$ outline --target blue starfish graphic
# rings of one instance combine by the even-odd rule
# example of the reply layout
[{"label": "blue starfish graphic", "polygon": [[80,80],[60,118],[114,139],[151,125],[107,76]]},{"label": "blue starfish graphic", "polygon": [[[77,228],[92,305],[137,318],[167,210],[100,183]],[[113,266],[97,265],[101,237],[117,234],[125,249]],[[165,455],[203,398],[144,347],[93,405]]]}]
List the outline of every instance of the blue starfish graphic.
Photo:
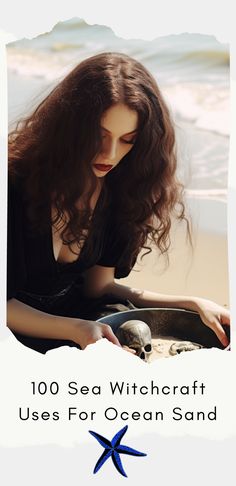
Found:
[{"label": "blue starfish graphic", "polygon": [[111,457],[114,465],[120,474],[126,477],[128,477],[124,470],[119,454],[124,454],[134,456],[145,456],[148,454],[143,453],[124,445],[120,445],[121,440],[125,434],[129,426],[127,425],[119,431],[113,438],[111,441],[110,441],[99,434],[93,431],[89,431],[90,434],[95,437],[100,444],[105,449],[96,464],[93,473],[97,473],[98,471],[109,457]]}]

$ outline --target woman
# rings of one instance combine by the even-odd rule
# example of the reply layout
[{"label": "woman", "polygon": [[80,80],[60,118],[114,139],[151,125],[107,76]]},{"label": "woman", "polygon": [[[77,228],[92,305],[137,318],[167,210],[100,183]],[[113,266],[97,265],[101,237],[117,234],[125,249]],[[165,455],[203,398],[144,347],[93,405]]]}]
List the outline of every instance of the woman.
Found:
[{"label": "woman", "polygon": [[42,352],[65,343],[83,348],[103,337],[119,345],[110,327],[94,321],[105,307],[112,309],[118,303],[140,307],[179,307],[199,312],[203,323],[212,328],[224,347],[229,343],[222,324],[229,324],[229,312],[211,301],[196,297],[170,296],[127,287],[113,281],[129,274],[142,247],[150,251],[149,243],[154,243],[162,254],[168,250],[172,214],[187,223],[187,231],[190,235],[181,194],[182,188],[176,178],[175,134],[168,110],[154,79],[140,63],[126,55],[115,53],[103,53],[83,61],[64,79],[27,119],[23,121],[9,137],[9,211],[8,246],[8,326],[22,342]]}]

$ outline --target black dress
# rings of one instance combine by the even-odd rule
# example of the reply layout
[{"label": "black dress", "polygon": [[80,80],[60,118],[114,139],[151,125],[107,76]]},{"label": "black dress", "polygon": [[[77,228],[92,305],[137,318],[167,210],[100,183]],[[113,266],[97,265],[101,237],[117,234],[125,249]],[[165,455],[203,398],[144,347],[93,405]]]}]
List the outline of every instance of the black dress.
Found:
[{"label": "black dress", "polygon": [[[94,251],[92,256],[86,253],[86,241],[77,260],[72,263],[59,263],[54,258],[51,226],[43,233],[29,231],[29,223],[26,205],[20,184],[14,181],[9,176],[8,193],[8,234],[7,257],[7,299],[15,298],[35,308],[50,314],[94,320],[104,315],[120,310],[134,307],[127,301],[117,302],[116,298],[111,295],[106,295],[99,299],[87,299],[83,292],[83,275],[86,270],[96,265],[115,267],[115,278],[122,278],[127,276],[135,262],[130,263],[129,255],[125,258],[126,253],[127,241],[121,239],[114,223],[114,219],[109,212],[105,211],[102,225],[96,225],[96,218],[100,208],[101,194],[94,212],[90,234],[90,238],[94,238]],[[74,342],[62,340],[35,338],[14,333],[18,340],[27,346],[44,353],[50,349],[64,345],[77,346]]]}]

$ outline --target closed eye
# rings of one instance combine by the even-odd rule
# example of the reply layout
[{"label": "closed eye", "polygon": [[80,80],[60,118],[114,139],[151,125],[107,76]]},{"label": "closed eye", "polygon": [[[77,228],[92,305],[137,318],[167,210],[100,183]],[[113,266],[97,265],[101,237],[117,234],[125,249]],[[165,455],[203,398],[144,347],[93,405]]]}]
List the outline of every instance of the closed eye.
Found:
[{"label": "closed eye", "polygon": [[[135,143],[136,139],[137,138],[134,138],[130,140],[120,139],[121,142],[126,144],[133,145]],[[103,139],[107,138],[107,134],[102,134],[102,139]]]},{"label": "closed eye", "polygon": [[128,140],[121,139],[122,142],[128,144],[133,145],[135,143],[136,139]]},{"label": "closed eye", "polygon": [[[121,137],[120,140],[121,142],[126,144],[133,145],[135,142],[137,137],[136,136],[134,137],[133,135],[133,138],[129,139],[128,140]],[[104,127],[101,126],[101,133],[102,139],[104,139],[108,136],[111,135],[111,132]],[[135,131],[128,133],[125,135],[124,136],[132,135],[137,134],[137,130],[133,130]]]}]

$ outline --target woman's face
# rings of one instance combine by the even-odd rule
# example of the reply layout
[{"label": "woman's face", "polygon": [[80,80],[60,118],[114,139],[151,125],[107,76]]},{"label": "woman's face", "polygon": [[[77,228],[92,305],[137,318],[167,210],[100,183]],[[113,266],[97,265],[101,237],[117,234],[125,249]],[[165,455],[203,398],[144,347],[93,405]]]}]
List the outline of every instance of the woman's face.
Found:
[{"label": "woman's face", "polygon": [[100,178],[105,176],[109,171],[116,167],[124,156],[131,150],[136,138],[138,126],[138,116],[137,112],[132,110],[123,104],[116,104],[107,110],[103,115],[101,119],[102,145],[102,150],[93,163],[93,171],[96,176]]}]

